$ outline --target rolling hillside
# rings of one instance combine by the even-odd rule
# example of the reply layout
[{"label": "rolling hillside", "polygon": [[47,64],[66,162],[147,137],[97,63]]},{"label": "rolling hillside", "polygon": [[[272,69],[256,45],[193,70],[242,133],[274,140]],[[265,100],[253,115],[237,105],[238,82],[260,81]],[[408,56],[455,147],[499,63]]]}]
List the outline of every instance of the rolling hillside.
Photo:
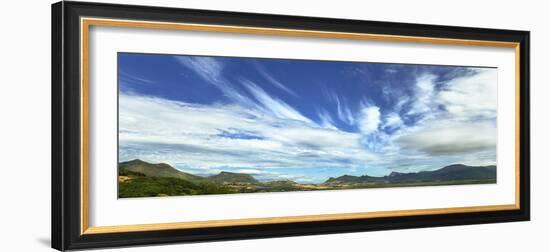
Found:
[{"label": "rolling hillside", "polygon": [[143,174],[149,177],[165,177],[176,178],[186,180],[192,182],[201,182],[205,181],[205,178],[180,171],[165,163],[153,164],[137,159],[125,162],[119,163],[119,171],[129,171]]},{"label": "rolling hillside", "polygon": [[212,182],[224,184],[222,183],[258,183],[258,181],[252,176],[248,174],[236,173],[222,171],[221,173],[212,176],[206,177],[207,180]]}]

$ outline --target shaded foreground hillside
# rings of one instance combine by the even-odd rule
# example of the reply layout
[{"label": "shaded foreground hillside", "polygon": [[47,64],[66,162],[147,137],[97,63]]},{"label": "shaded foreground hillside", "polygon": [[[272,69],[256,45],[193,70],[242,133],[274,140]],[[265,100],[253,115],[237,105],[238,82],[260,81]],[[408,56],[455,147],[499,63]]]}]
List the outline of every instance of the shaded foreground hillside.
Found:
[{"label": "shaded foreground hillside", "polygon": [[485,166],[475,167],[458,164],[447,166],[437,170],[414,173],[403,173],[395,172],[383,177],[345,175],[335,178],[330,178],[322,184],[302,184],[286,180],[280,181],[260,182],[249,174],[224,172],[211,176],[199,176],[180,171],[167,164],[153,164],[138,159],[119,163],[118,172],[118,194],[119,198],[194,195],[221,194],[238,193],[267,192],[300,191],[346,189],[392,187],[449,185],[464,184],[479,184],[496,183],[496,166]]}]

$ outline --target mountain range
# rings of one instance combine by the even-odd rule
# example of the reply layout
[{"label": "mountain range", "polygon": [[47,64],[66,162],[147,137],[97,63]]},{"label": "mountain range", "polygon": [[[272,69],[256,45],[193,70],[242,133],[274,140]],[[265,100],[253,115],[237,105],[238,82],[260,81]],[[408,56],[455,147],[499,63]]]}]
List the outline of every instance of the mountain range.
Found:
[{"label": "mountain range", "polygon": [[496,179],[496,166],[468,166],[461,164],[454,164],[432,171],[423,171],[410,173],[392,172],[388,175],[381,177],[375,177],[366,175],[360,176],[355,176],[345,175],[335,178],[329,178],[324,184],[352,183],[403,183],[405,182],[410,183],[423,182],[446,181],[469,180],[489,180]]},{"label": "mountain range", "polygon": [[332,177],[320,184],[302,184],[287,180],[261,182],[249,174],[228,172],[223,171],[215,175],[207,176],[200,176],[180,171],[165,163],[152,164],[135,158],[134,160],[119,163],[118,171],[119,191],[119,197],[144,197],[186,195],[220,194],[233,193],[268,192],[293,191],[301,191],[364,188],[441,185],[496,183],[496,166],[468,166],[461,164],[450,165],[436,170],[409,173],[393,172],[388,175],[379,177],[366,175],[360,176],[344,175],[336,178]]},{"label": "mountain range", "polygon": [[119,163],[119,173],[122,171],[128,171],[142,174],[149,177],[168,177],[186,180],[193,183],[210,182],[218,184],[231,183],[259,183],[255,178],[248,174],[240,173],[235,173],[223,171],[218,174],[204,177],[180,171],[165,163],[153,164],[137,159]]}]

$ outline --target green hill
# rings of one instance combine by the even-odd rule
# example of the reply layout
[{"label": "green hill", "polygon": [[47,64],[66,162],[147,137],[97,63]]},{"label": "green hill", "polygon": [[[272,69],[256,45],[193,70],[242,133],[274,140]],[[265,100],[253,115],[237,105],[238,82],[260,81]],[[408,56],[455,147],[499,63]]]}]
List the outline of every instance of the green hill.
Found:
[{"label": "green hill", "polygon": [[236,173],[222,171],[219,174],[207,177],[208,180],[217,183],[221,184],[228,183],[248,183],[253,184],[258,183],[258,181],[248,174]]},{"label": "green hill", "polygon": [[130,172],[139,173],[144,175],[148,177],[153,177],[176,178],[186,180],[193,183],[204,182],[206,181],[205,178],[180,171],[165,163],[153,164],[137,159],[129,161],[119,163],[119,173],[124,172]]},{"label": "green hill", "polygon": [[195,183],[203,183],[207,182],[220,184],[235,183],[258,183],[258,181],[248,174],[228,172],[223,171],[216,175],[205,177],[195,175],[180,171],[165,163],[153,164],[137,159],[119,163],[119,175],[129,174],[138,175],[142,175],[148,177],[176,178]]},{"label": "green hill", "polygon": [[237,191],[214,183],[205,178],[180,171],[167,164],[152,164],[138,159],[119,163],[118,173],[119,177],[118,195],[120,198],[139,197],[173,196],[190,195],[225,194],[228,193],[234,193]]}]

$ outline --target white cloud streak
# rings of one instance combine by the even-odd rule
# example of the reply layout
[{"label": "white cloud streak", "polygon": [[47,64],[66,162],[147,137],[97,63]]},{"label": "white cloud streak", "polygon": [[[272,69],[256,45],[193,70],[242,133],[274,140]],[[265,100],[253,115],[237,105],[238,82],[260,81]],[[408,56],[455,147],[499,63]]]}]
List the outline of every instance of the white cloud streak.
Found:
[{"label": "white cloud streak", "polygon": [[295,120],[309,123],[313,123],[309,119],[304,116],[290,106],[284,102],[278,99],[272,97],[268,94],[261,88],[251,81],[242,78],[241,82],[243,85],[253,96],[262,106],[261,110],[266,111],[279,118]]},{"label": "white cloud streak", "polygon": [[323,92],[328,100],[332,102],[336,105],[336,109],[337,115],[339,120],[349,125],[352,125],[356,123],[355,117],[344,98],[342,101],[337,93],[324,90],[324,92]]},{"label": "white cloud streak", "polygon": [[201,57],[179,56],[174,56],[177,62],[186,67],[194,72],[208,83],[212,84],[220,90],[225,96],[234,101],[245,104],[251,105],[252,103],[247,97],[238,92],[236,88],[228,81],[224,78],[223,74],[224,65],[220,62],[214,58],[210,57]]},{"label": "white cloud streak", "polygon": [[297,97],[297,94],[270,74],[268,73],[266,69],[259,64],[256,64],[257,69],[262,76],[266,79],[272,84],[278,88],[296,97]]},{"label": "white cloud streak", "polygon": [[334,126],[334,121],[330,114],[325,110],[324,109],[320,109],[318,112],[318,116],[321,122],[322,123],[320,123],[322,127],[336,130],[337,128],[338,127]]},{"label": "white cloud streak", "polygon": [[386,114],[386,115],[384,119],[383,127],[386,128],[392,129],[396,129],[403,126],[404,123],[398,113],[394,112],[393,112]]},{"label": "white cloud streak", "polygon": [[121,79],[126,81],[130,81],[134,83],[143,84],[155,84],[157,83],[149,79],[144,78],[137,76],[134,74],[130,74],[126,72],[122,71],[120,73],[120,77]]}]

